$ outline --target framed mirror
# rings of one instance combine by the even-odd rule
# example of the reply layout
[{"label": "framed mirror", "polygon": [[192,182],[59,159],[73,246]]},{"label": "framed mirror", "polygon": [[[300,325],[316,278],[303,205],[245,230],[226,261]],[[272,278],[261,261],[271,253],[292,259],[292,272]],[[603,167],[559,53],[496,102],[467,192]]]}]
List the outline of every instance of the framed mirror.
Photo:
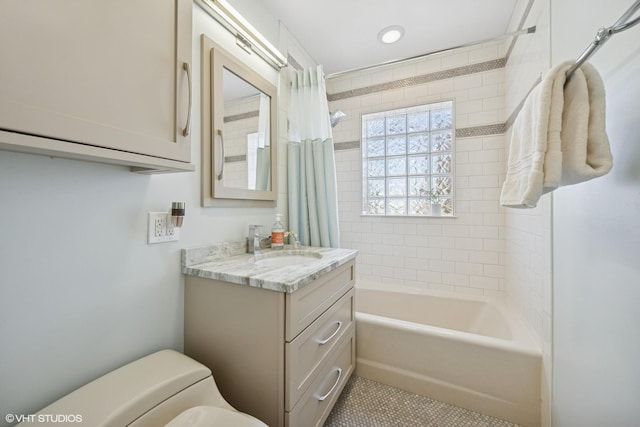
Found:
[{"label": "framed mirror", "polygon": [[202,35],[202,206],[275,206],[277,195],[276,183],[277,161],[277,118],[276,87],[230,54],[210,39]]}]

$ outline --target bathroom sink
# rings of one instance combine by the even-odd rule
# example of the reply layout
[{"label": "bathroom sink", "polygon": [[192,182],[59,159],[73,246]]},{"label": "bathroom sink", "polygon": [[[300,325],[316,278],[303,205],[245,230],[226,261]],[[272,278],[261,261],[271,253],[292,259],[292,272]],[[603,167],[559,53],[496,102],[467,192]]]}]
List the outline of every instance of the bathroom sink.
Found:
[{"label": "bathroom sink", "polygon": [[315,262],[322,258],[322,255],[314,252],[294,251],[285,251],[283,252],[273,252],[256,256],[255,264],[262,267],[279,267],[295,265],[302,265]]}]

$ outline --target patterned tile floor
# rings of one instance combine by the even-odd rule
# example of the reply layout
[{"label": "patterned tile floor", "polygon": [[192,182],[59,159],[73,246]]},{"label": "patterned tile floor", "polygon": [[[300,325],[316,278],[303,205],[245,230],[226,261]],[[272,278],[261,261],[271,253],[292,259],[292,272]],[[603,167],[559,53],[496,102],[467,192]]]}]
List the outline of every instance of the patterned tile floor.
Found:
[{"label": "patterned tile floor", "polygon": [[344,390],[325,423],[323,427],[478,427],[518,427],[518,425],[437,401],[363,378],[354,375],[345,386]]}]

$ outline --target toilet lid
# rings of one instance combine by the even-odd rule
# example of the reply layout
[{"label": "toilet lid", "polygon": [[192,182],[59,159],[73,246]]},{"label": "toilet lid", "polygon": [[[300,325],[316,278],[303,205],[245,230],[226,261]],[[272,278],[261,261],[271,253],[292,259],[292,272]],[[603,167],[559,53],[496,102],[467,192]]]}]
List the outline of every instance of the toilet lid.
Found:
[{"label": "toilet lid", "polygon": [[165,427],[209,427],[213,426],[236,427],[266,427],[266,425],[257,419],[247,414],[232,410],[220,407],[204,406],[198,406],[189,409],[183,412],[168,423]]}]

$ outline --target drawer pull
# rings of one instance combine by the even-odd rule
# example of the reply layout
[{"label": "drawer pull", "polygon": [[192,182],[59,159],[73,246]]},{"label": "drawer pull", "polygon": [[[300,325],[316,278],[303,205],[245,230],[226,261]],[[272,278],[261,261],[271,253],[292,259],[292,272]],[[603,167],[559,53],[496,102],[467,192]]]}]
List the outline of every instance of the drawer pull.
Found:
[{"label": "drawer pull", "polygon": [[340,368],[335,368],[337,369],[333,372],[337,372],[338,374],[337,378],[334,384],[331,388],[326,394],[321,396],[317,394],[313,396],[319,401],[323,401],[330,395],[331,395],[334,390],[338,385],[340,381],[342,374],[342,369]]},{"label": "drawer pull", "polygon": [[319,345],[323,345],[329,342],[330,341],[338,334],[341,329],[342,325],[342,321],[338,321],[336,322],[337,326],[337,329],[327,338],[323,340],[319,339],[316,339],[316,341]]}]

